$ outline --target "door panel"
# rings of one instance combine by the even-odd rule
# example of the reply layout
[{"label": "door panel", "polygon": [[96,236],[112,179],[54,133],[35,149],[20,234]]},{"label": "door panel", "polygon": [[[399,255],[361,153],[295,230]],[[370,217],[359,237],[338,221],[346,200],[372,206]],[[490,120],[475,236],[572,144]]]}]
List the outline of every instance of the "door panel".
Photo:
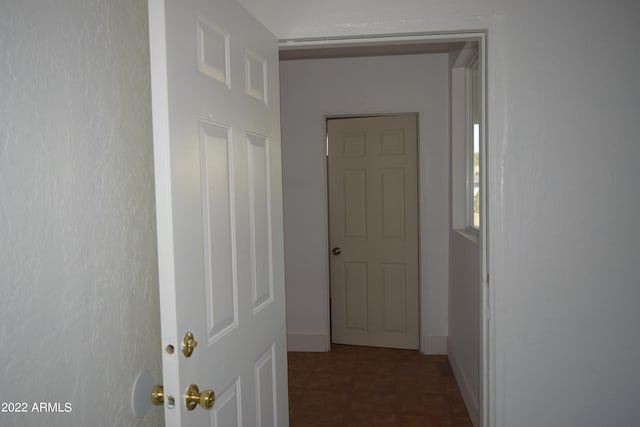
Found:
[{"label": "door panel", "polygon": [[367,263],[357,262],[344,262],[344,272],[345,306],[346,322],[345,329],[354,332],[366,332],[368,329],[368,268]]},{"label": "door panel", "polygon": [[384,291],[384,331],[392,333],[405,333],[407,330],[407,325],[405,320],[407,292],[406,269],[406,264],[396,263],[383,263],[381,266],[382,274],[381,278]]},{"label": "door panel", "polygon": [[402,168],[389,168],[380,171],[381,183],[380,193],[382,209],[381,230],[382,237],[386,239],[396,239],[405,240],[406,216],[405,208],[406,206],[405,195],[407,191],[405,183],[405,170]]},{"label": "door panel", "polygon": [[242,415],[240,411],[241,407],[239,402],[240,390],[240,382],[238,378],[227,388],[216,396],[216,401],[211,416],[211,425],[214,427],[238,427],[242,425]]},{"label": "door panel", "polygon": [[417,127],[415,115],[338,119],[328,119],[329,157],[330,233],[331,246],[341,248],[341,254],[331,254],[332,341],[338,343],[414,349],[419,348],[418,224],[417,205]]},{"label": "door panel", "polygon": [[253,312],[255,313],[273,301],[273,286],[271,270],[271,233],[270,220],[269,149],[267,137],[249,134],[247,139],[249,166],[249,191],[251,262],[253,301]]},{"label": "door panel", "polygon": [[235,195],[232,183],[233,164],[231,154],[230,127],[200,120],[200,129],[201,182],[203,203],[204,229],[205,290],[206,294],[205,299],[207,314],[209,342],[213,342],[220,338],[233,327],[237,325],[237,274],[235,258],[235,233],[232,220],[235,214],[232,201]]},{"label": "door panel", "polygon": [[343,170],[343,188],[342,192],[344,195],[344,236],[351,238],[355,238],[366,239],[367,233],[367,225],[366,216],[367,210],[366,206],[367,182],[367,173],[366,169],[359,169],[355,170]]},{"label": "door panel", "polygon": [[[274,37],[233,0],[150,0],[149,5],[157,213],[163,359],[163,379],[165,391],[165,417],[167,426],[288,426],[284,281],[277,42]],[[184,396],[189,384],[197,384],[200,389],[212,389],[218,394],[214,407],[209,410],[198,407],[192,411],[186,410]],[[187,331],[192,332],[198,344],[188,358],[181,351],[183,337]]]}]

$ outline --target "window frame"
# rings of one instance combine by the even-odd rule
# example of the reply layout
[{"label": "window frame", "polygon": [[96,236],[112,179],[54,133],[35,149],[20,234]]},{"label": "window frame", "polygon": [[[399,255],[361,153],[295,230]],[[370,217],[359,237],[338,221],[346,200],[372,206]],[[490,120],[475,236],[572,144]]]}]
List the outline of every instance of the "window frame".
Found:
[{"label": "window frame", "polygon": [[[451,60],[450,66],[451,124],[450,167],[451,187],[451,229],[478,244],[485,219],[483,211],[484,160],[484,122],[485,118],[484,105],[485,89],[483,81],[484,77],[484,60],[477,43],[467,43]],[[476,107],[475,118],[478,126],[478,156],[479,160],[478,181],[478,212],[474,222],[474,134],[473,130],[474,112],[472,100],[473,88],[471,71],[475,66],[477,71],[475,82]]]},{"label": "window frame", "polygon": [[[478,233],[480,228],[480,206],[478,209],[478,222],[476,225],[475,216],[475,160],[475,125],[478,124],[478,156],[480,157],[478,175],[478,201],[481,202],[482,197],[480,193],[482,187],[480,182],[482,174],[481,168],[482,164],[481,154],[482,138],[481,104],[480,69],[480,61],[478,53],[474,53],[465,69],[466,115],[465,179],[466,183],[465,200],[465,210],[466,228],[473,232]],[[475,123],[477,117],[477,123]]]}]

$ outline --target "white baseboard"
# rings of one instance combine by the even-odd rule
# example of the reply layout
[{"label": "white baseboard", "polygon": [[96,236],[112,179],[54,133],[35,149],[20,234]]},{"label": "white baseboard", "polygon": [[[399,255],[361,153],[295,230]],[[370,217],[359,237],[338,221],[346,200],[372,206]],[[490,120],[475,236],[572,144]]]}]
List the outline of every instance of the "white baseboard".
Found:
[{"label": "white baseboard", "polygon": [[429,355],[446,355],[448,352],[447,346],[448,340],[448,336],[423,336],[422,340],[421,353]]},{"label": "white baseboard", "polygon": [[479,397],[470,385],[469,382],[460,365],[455,358],[453,354],[449,354],[448,358],[464,401],[471,420],[474,426],[480,426]]},{"label": "white baseboard", "polygon": [[[328,336],[321,334],[311,334],[289,333],[287,336],[287,341],[288,351],[309,352],[325,352],[330,350]],[[423,345],[421,349],[423,354],[436,355],[447,355],[447,346],[448,336],[424,336],[422,341]]]},{"label": "white baseboard", "polygon": [[287,336],[287,343],[288,351],[301,352],[326,352],[330,350],[328,346],[329,341],[327,336],[322,334],[305,334],[289,333]]}]

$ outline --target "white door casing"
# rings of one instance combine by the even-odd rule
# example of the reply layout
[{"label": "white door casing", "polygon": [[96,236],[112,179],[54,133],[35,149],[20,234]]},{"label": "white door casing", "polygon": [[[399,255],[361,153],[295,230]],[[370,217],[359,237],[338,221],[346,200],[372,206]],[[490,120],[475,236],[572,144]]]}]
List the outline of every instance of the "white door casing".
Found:
[{"label": "white door casing", "polygon": [[419,349],[419,307],[418,250],[417,127],[415,115],[331,119],[327,121],[329,148],[330,246],[342,250],[339,254],[331,254],[331,287],[332,341],[337,343],[412,349]]},{"label": "white door casing", "polygon": [[[233,0],[149,0],[152,95],[160,289],[165,420],[167,426],[287,426],[288,420],[280,137],[277,41],[273,36]],[[199,407],[192,411],[185,410],[184,395],[189,384],[216,391],[216,403],[210,411]],[[184,333],[192,332],[198,344],[190,358],[180,352]],[[170,397],[175,398],[175,407],[170,408]],[[175,347],[173,353],[166,350],[169,345]]]}]

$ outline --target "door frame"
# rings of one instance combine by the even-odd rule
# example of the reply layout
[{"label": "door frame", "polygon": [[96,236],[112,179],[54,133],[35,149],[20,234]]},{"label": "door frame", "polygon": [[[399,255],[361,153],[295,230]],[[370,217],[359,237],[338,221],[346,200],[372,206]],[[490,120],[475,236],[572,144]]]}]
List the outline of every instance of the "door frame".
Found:
[{"label": "door frame", "polygon": [[[423,237],[423,231],[421,227],[420,216],[421,183],[420,140],[420,116],[419,112],[390,112],[386,113],[337,114],[323,115],[323,130],[324,140],[326,144],[326,160],[324,165],[324,169],[326,181],[325,192],[327,211],[326,218],[328,227],[327,246],[327,254],[331,251],[330,222],[329,165],[328,146],[329,140],[328,121],[332,119],[363,118],[371,118],[397,116],[415,116],[416,124],[417,185],[418,193],[416,210],[418,233],[418,244],[417,253],[419,262],[421,253],[421,237]],[[422,320],[423,316],[422,307],[422,288],[421,265],[418,261],[418,297],[419,303],[418,318],[419,350],[423,351],[422,328]],[[327,348],[330,348],[331,342],[331,280],[330,261],[327,266],[329,269],[329,279],[326,303],[328,318],[327,326],[328,330],[327,339]]]},{"label": "door frame", "polygon": [[[493,294],[489,293],[489,276],[491,256],[493,244],[489,228],[489,194],[491,190],[488,184],[489,170],[492,166],[488,159],[488,148],[491,144],[489,139],[488,118],[487,82],[490,70],[487,59],[487,47],[488,29],[474,31],[458,31],[431,33],[384,34],[364,36],[287,39],[279,40],[279,51],[293,50],[347,47],[354,49],[368,47],[381,47],[391,45],[409,45],[418,43],[457,42],[473,41],[478,42],[478,57],[480,62],[482,109],[481,116],[482,142],[480,147],[481,167],[480,187],[481,191],[480,203],[481,207],[479,238],[479,271],[478,284],[480,288],[479,307],[479,324],[480,396],[480,418],[482,426],[489,426],[495,423],[496,405],[495,394],[495,350],[494,325],[489,318],[493,307]],[[330,331],[329,289],[326,290],[325,312],[326,330]],[[323,142],[326,146],[326,116],[323,125],[324,136]],[[330,348],[330,332],[327,336],[327,348]],[[425,196],[419,187],[419,200]],[[325,196],[328,201],[328,188],[325,188]],[[327,175],[327,166],[325,161],[325,178]],[[329,266],[327,257],[327,273],[329,276]],[[328,212],[325,213],[328,222]]]}]

